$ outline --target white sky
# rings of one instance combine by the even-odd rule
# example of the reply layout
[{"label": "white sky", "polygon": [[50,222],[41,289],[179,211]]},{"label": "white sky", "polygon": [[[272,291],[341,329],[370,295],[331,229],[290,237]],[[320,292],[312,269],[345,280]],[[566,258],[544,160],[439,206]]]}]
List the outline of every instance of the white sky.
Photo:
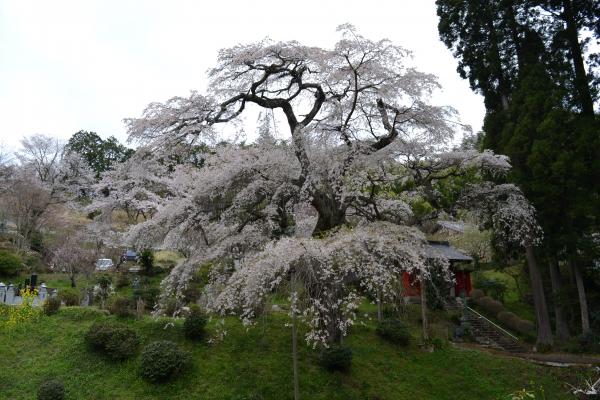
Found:
[{"label": "white sky", "polygon": [[203,90],[206,80],[205,71],[214,64],[218,49],[270,37],[276,40],[296,40],[309,45],[331,47],[337,39],[336,26],[347,22],[354,24],[364,36],[374,39],[388,38],[414,52],[414,62],[421,71],[437,74],[444,89],[434,102],[452,106],[460,112],[462,121],[472,126],[474,131],[481,129],[484,112],[483,99],[472,92],[456,72],[456,62],[438,38],[434,0],[357,1],[353,0],[251,1],[223,1],[75,0],[0,0],[0,142],[14,150],[23,136],[40,133],[67,139],[78,130],[95,131],[103,137],[113,135],[122,141],[127,140],[122,118],[139,116],[148,102],[163,101],[175,95],[187,95],[192,89]]}]

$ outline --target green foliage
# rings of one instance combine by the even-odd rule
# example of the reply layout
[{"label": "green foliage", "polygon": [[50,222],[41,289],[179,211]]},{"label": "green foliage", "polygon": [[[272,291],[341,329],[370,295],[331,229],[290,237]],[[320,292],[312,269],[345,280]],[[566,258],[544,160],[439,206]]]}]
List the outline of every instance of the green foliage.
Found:
[{"label": "green foliage", "polygon": [[62,382],[56,379],[52,379],[44,382],[38,387],[37,396],[37,400],[63,400],[65,397],[65,390],[64,386]]},{"label": "green foliage", "polygon": [[160,288],[151,286],[143,286],[133,291],[133,297],[136,301],[140,297],[144,302],[145,306],[148,308],[153,308],[156,304],[160,295]]},{"label": "green foliage", "polygon": [[476,299],[476,303],[490,316],[495,317],[500,313],[506,310],[503,305],[499,301],[495,300],[488,296],[484,296]]},{"label": "green foliage", "polygon": [[12,276],[17,275],[21,267],[22,260],[16,253],[6,250],[0,250],[0,275],[5,276]]},{"label": "green foliage", "polygon": [[133,357],[137,352],[140,342],[139,337],[135,331],[125,326],[105,321],[95,323],[89,328],[84,337],[84,341],[91,350],[105,354],[109,358],[115,360],[122,360]]},{"label": "green foliage", "polygon": [[154,260],[154,254],[152,250],[150,249],[145,249],[140,253],[139,263],[141,266],[143,271],[147,276],[151,276],[153,274]]},{"label": "green foliage", "polygon": [[190,310],[190,313],[186,317],[183,326],[184,333],[187,338],[193,340],[201,340],[205,335],[205,328],[207,323],[207,319],[204,313],[200,309],[197,305],[193,305]]},{"label": "green foliage", "polygon": [[73,290],[65,289],[63,289],[59,291],[58,295],[59,299],[63,301],[64,302],[66,306],[76,306],[80,305],[80,302],[79,293]]},{"label": "green foliage", "polygon": [[600,354],[600,336],[591,331],[585,334],[582,334],[573,339],[567,344],[566,349],[567,351],[575,353],[583,353]]},{"label": "green foliage", "polygon": [[410,205],[412,210],[414,214],[417,218],[422,218],[430,214],[435,211],[434,207],[427,201],[423,199],[419,199],[421,200],[414,200]]},{"label": "green foliage", "polygon": [[51,297],[46,299],[43,305],[43,310],[44,314],[48,316],[56,314],[59,310],[61,306],[61,300],[57,297]]},{"label": "green foliage", "polygon": [[140,373],[143,378],[151,382],[163,382],[176,377],[186,369],[190,363],[190,359],[189,355],[180,349],[177,344],[171,341],[157,341],[151,343],[144,348],[141,357],[141,364]]},{"label": "green foliage", "polygon": [[[147,341],[172,340],[188,352],[195,366],[181,378],[162,385],[150,385],[139,376],[139,357],[123,362],[109,362],[93,352],[82,351],[82,337],[95,321],[112,320],[95,307],[70,307],[62,309],[57,315],[27,327],[26,333],[14,335],[0,329],[0,353],[12,357],[19,352],[19,368],[5,368],[0,373],[2,384],[1,399],[33,399],[38,385],[51,373],[63,380],[70,399],[164,400],[180,398],[226,400],[250,398],[253,394],[259,399],[288,399],[291,393],[290,329],[283,324],[290,318],[284,313],[275,313],[266,318],[264,327],[247,328],[235,317],[225,318],[226,339],[215,346],[199,346],[186,340],[180,328],[183,321],[175,321],[175,328],[164,328],[169,319],[156,320],[149,316],[121,321]],[[532,380],[544,386],[550,400],[566,400],[572,397],[565,389],[566,383],[579,384],[581,371],[573,368],[546,368],[524,360],[495,355],[475,348],[466,350],[458,346],[431,353],[423,352],[416,344],[394,351],[374,334],[374,321],[366,321],[371,330],[356,325],[344,342],[352,348],[355,361],[347,375],[331,374],[316,364],[316,355],[307,345],[299,344],[301,398],[315,400],[408,400],[421,399],[454,400],[496,399],[519,388],[528,387]],[[417,324],[418,306],[409,305],[411,317],[406,320],[415,335],[421,328]],[[373,312],[375,308],[368,304],[360,312]],[[260,345],[265,337],[270,346],[266,349]],[[31,343],[50,343],[41,347]]]},{"label": "green foliage", "polygon": [[376,329],[376,333],[385,340],[402,346],[406,346],[410,343],[411,337],[408,327],[404,322],[399,319],[395,318],[386,318],[379,323]]},{"label": "green foliage", "polygon": [[533,322],[525,320],[520,318],[515,314],[508,311],[504,311],[497,314],[498,321],[508,328],[515,332],[526,335],[535,333],[535,326]]},{"label": "green foliage", "polygon": [[490,280],[478,280],[477,286],[494,299],[498,301],[503,302],[505,293],[507,289],[506,285],[503,282],[489,279]]},{"label": "green foliage", "polygon": [[112,314],[122,318],[132,317],[134,315],[133,310],[134,306],[129,298],[118,296],[114,296],[116,297],[112,297],[109,306],[109,310],[110,314]]},{"label": "green foliage", "polygon": [[342,371],[344,372],[349,370],[351,366],[352,362],[352,350],[348,347],[341,346],[337,345],[332,345],[327,348],[322,349],[319,355],[319,362],[326,370],[331,371]]},{"label": "green foliage", "polygon": [[110,169],[116,163],[124,162],[134,153],[134,149],[129,149],[122,145],[112,136],[105,140],[94,132],[89,132],[81,130],[75,133],[69,140],[66,147],[66,151],[73,151],[82,155],[85,159],[92,170],[96,171],[96,176],[99,177],[101,173]]},{"label": "green foliage", "polygon": [[130,284],[128,275],[125,273],[119,273],[117,276],[116,283],[115,281],[115,286],[117,289],[121,289],[128,286]]},{"label": "green foliage", "polygon": [[102,289],[108,289],[108,288],[112,283],[112,279],[110,275],[106,274],[102,274],[97,277],[96,282]]}]

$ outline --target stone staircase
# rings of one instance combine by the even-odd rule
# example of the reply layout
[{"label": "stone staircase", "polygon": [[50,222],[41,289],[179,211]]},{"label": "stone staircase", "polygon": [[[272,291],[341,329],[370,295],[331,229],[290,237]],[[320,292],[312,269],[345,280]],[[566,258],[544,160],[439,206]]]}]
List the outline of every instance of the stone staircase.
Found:
[{"label": "stone staircase", "polygon": [[475,340],[480,344],[484,346],[512,353],[523,353],[528,352],[527,348],[513,335],[469,307],[465,307],[463,317],[471,326]]}]

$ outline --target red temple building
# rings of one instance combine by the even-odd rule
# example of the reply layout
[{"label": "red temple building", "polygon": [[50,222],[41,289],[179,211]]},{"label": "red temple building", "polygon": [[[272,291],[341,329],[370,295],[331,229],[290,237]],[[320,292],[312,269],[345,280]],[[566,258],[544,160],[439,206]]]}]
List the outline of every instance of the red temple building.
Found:
[{"label": "red temple building", "polygon": [[[472,288],[471,279],[471,273],[473,270],[473,259],[452,246],[448,242],[442,241],[429,241],[427,251],[431,258],[445,257],[450,263],[450,271],[454,280],[454,284],[448,294],[449,298],[461,297],[463,294],[468,297],[471,293]],[[403,286],[404,292],[406,297],[416,297],[420,296],[420,286],[418,277],[405,271],[403,274]]]}]

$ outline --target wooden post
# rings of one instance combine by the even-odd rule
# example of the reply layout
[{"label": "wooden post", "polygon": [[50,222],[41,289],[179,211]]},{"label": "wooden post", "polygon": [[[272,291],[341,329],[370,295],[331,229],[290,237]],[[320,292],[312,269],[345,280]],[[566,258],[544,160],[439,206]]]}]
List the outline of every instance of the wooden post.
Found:
[{"label": "wooden post", "polygon": [[422,337],[425,345],[429,340],[428,328],[427,311],[426,288],[426,281],[423,273],[421,273],[420,278],[420,293],[421,305],[422,327]]}]

